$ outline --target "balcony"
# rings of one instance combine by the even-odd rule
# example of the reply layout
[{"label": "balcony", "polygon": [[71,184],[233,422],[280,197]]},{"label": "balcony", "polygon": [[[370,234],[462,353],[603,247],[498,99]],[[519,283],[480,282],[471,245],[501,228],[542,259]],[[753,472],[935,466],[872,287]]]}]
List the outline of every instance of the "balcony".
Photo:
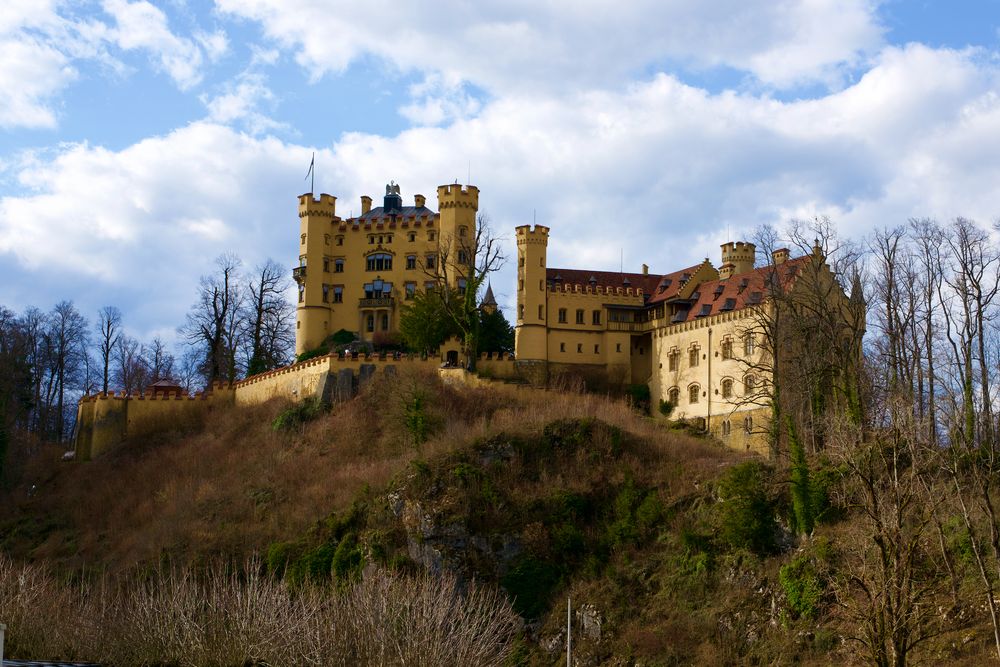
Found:
[{"label": "balcony", "polygon": [[607,324],[607,330],[612,331],[642,332],[651,331],[654,327],[654,321],[633,322],[609,321]]},{"label": "balcony", "polygon": [[361,298],[359,301],[359,308],[390,308],[394,307],[394,299],[391,297],[383,297],[381,298]]},{"label": "balcony", "polygon": [[292,276],[295,281],[299,283],[303,282],[306,277],[306,266],[302,265],[293,268],[292,272]]}]

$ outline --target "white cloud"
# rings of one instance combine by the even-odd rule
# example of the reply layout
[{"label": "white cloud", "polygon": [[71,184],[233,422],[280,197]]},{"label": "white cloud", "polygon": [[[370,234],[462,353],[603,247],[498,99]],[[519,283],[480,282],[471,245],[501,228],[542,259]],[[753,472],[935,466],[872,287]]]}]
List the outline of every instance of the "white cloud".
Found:
[{"label": "white cloud", "polygon": [[[745,236],[760,223],[780,223],[792,215],[831,214],[845,235],[859,236],[876,226],[900,224],[914,214],[946,220],[959,214],[989,222],[999,213],[994,192],[1000,176],[1000,157],[991,138],[1000,136],[1000,67],[971,53],[913,47],[883,50],[865,76],[847,89],[817,100],[782,102],[746,93],[709,94],[663,74],[623,90],[510,94],[486,103],[478,114],[438,127],[416,127],[391,138],[355,132],[316,152],[317,189],[337,194],[339,214],[358,213],[360,194],[378,195],[391,178],[402,184],[405,199],[422,192],[434,207],[436,185],[472,177],[497,230],[509,238],[515,225],[536,221],[552,226],[550,261],[554,265],[615,269],[623,249],[626,269],[637,270],[642,261],[661,272],[716,256],[727,226],[735,237]],[[63,290],[89,279],[101,282],[89,292],[126,295],[142,289],[124,308],[136,308],[159,326],[180,322],[200,274],[210,270],[212,257],[233,248],[251,265],[267,254],[291,264],[297,251],[295,201],[313,148],[240,133],[214,122],[201,122],[114,152],[82,143],[8,167],[33,194],[0,199],[0,263],[15,257],[30,275],[67,275]],[[497,293],[512,295],[510,269],[493,282]],[[245,106],[226,112],[220,102],[218,121],[239,116]]]},{"label": "white cloud", "polygon": [[231,125],[239,123],[252,134],[256,135],[275,130],[289,130],[287,125],[276,121],[260,110],[261,105],[268,105],[273,107],[276,102],[275,95],[267,86],[264,76],[258,72],[244,71],[233,81],[226,83],[221,93],[215,96],[202,95],[201,100],[209,110],[208,121]]},{"label": "white cloud", "polygon": [[[113,34],[113,39],[119,47],[125,50],[140,49],[149,52],[157,66],[169,75],[180,89],[186,90],[201,82],[202,76],[203,52],[195,41],[177,36],[169,29],[167,17],[162,10],[143,0],[132,2],[125,0],[103,0],[103,10],[114,18],[116,24]],[[213,54],[225,45],[219,43],[219,36],[208,40]]]},{"label": "white cloud", "polygon": [[317,0],[215,0],[222,12],[255,20],[274,41],[295,52],[297,60],[317,77],[327,72],[340,72],[362,54],[374,54],[404,71],[438,72],[502,94],[537,88],[609,87],[667,59],[699,67],[725,66],[748,72],[765,84],[782,87],[800,83],[835,79],[838,70],[877,50],[882,38],[876,15],[877,0],[725,0],[710,2],[647,0],[631,2],[564,0],[543,3],[498,1],[469,4],[461,0],[435,3],[431,10],[426,3],[379,0],[363,3],[340,3]]}]

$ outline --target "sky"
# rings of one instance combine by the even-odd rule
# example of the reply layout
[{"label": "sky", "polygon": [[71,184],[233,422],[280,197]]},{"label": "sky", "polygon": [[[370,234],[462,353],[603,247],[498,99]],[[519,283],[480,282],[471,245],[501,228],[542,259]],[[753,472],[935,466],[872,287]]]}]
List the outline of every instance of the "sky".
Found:
[{"label": "sky", "polygon": [[219,254],[235,251],[249,268],[271,258],[291,268],[297,261],[297,196],[310,190],[305,175],[315,152],[315,190],[337,196],[338,215],[358,214],[365,193],[379,202],[387,182],[399,182],[405,203],[422,193],[436,211],[436,185],[468,181],[480,187],[480,205],[497,234],[507,239],[508,264],[491,282],[509,314],[515,301],[513,228],[533,221],[550,227],[549,266],[666,272],[710,258],[718,265],[719,243],[748,238],[758,226],[829,215],[841,235],[857,239],[916,217],[967,217],[989,226],[1000,214],[1000,0],[763,0],[501,1],[163,0],[3,0],[0,4],[0,304],[18,311],[70,299],[93,322],[101,305],[118,305],[131,336],[175,340],[203,276]]}]

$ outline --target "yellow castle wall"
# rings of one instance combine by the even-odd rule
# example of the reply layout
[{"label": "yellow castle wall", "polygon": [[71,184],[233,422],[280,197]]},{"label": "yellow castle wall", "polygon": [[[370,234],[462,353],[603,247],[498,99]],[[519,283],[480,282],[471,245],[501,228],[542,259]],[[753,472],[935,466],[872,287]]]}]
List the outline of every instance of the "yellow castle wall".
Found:
[{"label": "yellow castle wall", "polygon": [[[372,340],[379,331],[397,332],[402,305],[406,302],[405,284],[413,283],[417,290],[424,290],[426,282],[434,280],[434,272],[440,270],[442,254],[450,258],[446,265],[448,284],[455,285],[454,265],[460,245],[471,244],[475,236],[479,191],[474,185],[455,185],[438,187],[438,213],[415,216],[400,216],[394,221],[355,223],[356,218],[339,218],[336,213],[336,197],[324,193],[315,199],[310,193],[299,197],[299,226],[300,264],[304,261],[305,270],[297,270],[305,287],[297,307],[296,338],[296,355],[314,349],[329,335],[342,329],[358,333],[363,340]],[[364,285],[376,279],[392,284],[392,291],[386,299],[365,300]],[[373,253],[392,255],[392,269],[367,271],[367,256]],[[335,287],[342,288],[342,302],[334,303]],[[427,258],[431,254],[435,259],[435,269],[427,269]],[[407,268],[407,256],[414,256],[414,268]],[[368,314],[373,316],[373,331],[368,330]],[[413,203],[423,203],[423,195],[416,195]],[[343,271],[337,271],[337,260],[343,260]],[[364,211],[370,200],[359,209]]]}]

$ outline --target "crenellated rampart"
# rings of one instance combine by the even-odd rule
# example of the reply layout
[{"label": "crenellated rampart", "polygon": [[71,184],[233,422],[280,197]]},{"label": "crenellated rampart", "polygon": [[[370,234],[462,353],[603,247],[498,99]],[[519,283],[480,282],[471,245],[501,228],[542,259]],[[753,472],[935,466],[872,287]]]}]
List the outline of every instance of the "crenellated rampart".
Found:
[{"label": "crenellated rampart", "polygon": [[[190,395],[185,392],[174,390],[147,392],[138,395],[116,394],[99,394],[83,397],[78,404],[77,425],[74,443],[77,460],[87,460],[100,456],[125,440],[179,425],[196,423],[218,406],[246,406],[259,404],[275,398],[297,401],[312,397],[321,397],[328,400],[354,395],[358,382],[378,372],[395,374],[397,368],[407,365],[419,365],[436,369],[442,365],[438,358],[410,354],[390,353],[378,355],[325,355],[252,376],[232,384],[215,383],[205,391]],[[518,375],[513,356],[508,354],[482,354],[477,363],[484,377],[516,381]],[[351,388],[344,390],[345,377]]]}]

